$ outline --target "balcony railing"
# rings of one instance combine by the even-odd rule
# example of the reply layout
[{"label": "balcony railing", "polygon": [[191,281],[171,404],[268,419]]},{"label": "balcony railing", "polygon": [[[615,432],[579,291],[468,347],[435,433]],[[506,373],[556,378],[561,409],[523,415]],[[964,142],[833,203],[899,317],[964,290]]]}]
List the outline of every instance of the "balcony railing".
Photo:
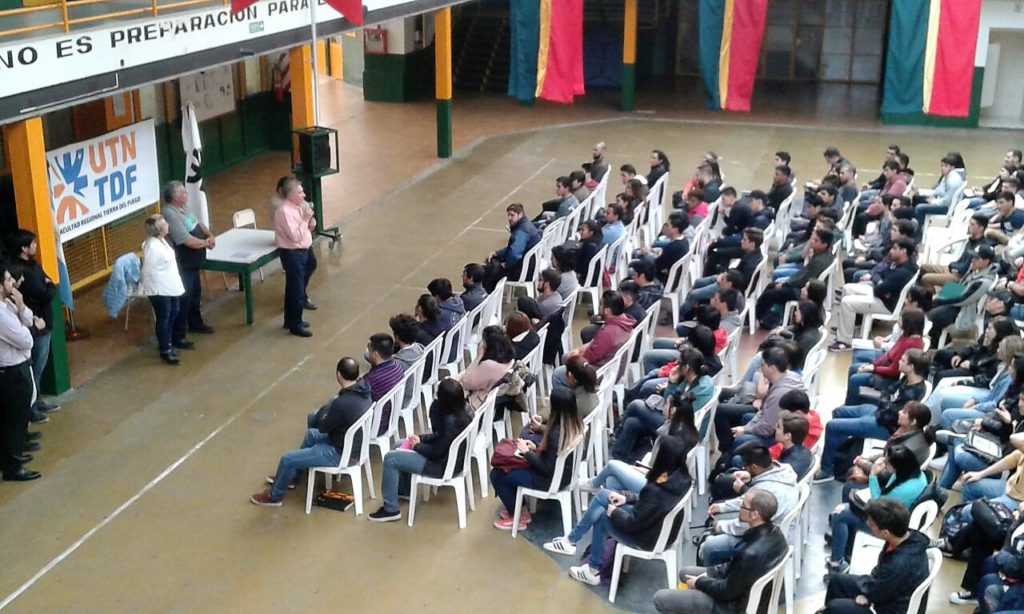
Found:
[{"label": "balcony railing", "polygon": [[38,33],[48,34],[56,31],[71,32],[80,27],[127,17],[158,16],[178,12],[196,7],[221,4],[228,5],[231,0],[73,0],[62,0],[49,4],[5,10],[0,10],[0,41],[28,37]]}]

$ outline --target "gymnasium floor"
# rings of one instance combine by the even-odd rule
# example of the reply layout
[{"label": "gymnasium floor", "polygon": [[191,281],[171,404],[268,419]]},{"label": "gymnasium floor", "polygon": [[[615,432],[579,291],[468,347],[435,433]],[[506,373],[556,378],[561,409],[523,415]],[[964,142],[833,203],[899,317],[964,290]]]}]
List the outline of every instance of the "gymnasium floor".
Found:
[{"label": "gymnasium floor", "polygon": [[[705,149],[722,154],[727,182],[744,189],[767,187],[774,150],[789,150],[800,181],[822,174],[821,150],[834,143],[861,168],[861,177],[875,177],[887,143],[897,142],[912,154],[920,186],[933,184],[939,158],[950,148],[963,152],[974,184],[991,176],[1009,147],[1020,147],[1021,133],[878,127],[870,117],[854,116],[834,121],[817,109],[836,109],[844,98],[801,100],[794,110],[773,102],[767,112],[741,117],[680,109],[674,97],[639,98],[638,108],[655,110],[625,118],[602,96],[575,107],[521,107],[498,97],[455,102],[456,157],[444,163],[434,160],[433,104],[389,105],[362,103],[358,89],[333,81],[322,87],[326,123],[341,128],[344,172],[327,185],[329,218],[342,220],[343,244],[338,250],[318,243],[319,269],[311,285],[311,296],[321,309],[307,315],[316,336],[303,341],[280,329],[283,279],[276,264],[256,290],[256,325],[244,327],[241,295],[221,290],[220,276],[208,275],[208,321],[218,329],[213,337],[196,336],[197,351],[185,353],[181,367],[173,369],[159,363],[151,337],[151,316],[139,307],[128,334],[96,314],[96,292],[78,300],[95,338],[72,350],[78,389],[62,398],[64,409],[39,428],[47,435],[32,467],[45,475],[31,484],[0,484],[1,605],[17,612],[68,610],[114,612],[149,611],[493,611],[589,612],[609,607],[606,601],[569,579],[540,549],[490,527],[496,499],[479,500],[466,530],[457,530],[453,496],[446,492],[418,508],[416,526],[369,523],[362,517],[317,509],[305,516],[302,490],[287,494],[282,508],[258,508],[247,503],[284,451],[298,446],[307,414],[335,393],[333,367],[340,355],[360,355],[369,334],[386,329],[387,316],[410,309],[431,277],[458,278],[462,267],[505,242],[504,205],[522,201],[532,211],[552,195],[554,178],[587,159],[593,142],[607,141],[609,162],[643,164],[650,148],[664,149],[673,162],[675,190]],[[285,155],[267,154],[207,181],[216,230],[225,228],[232,211],[252,205],[266,226],[265,199],[287,164]],[[834,407],[842,395],[848,355],[838,355],[826,361],[822,409]],[[944,598],[959,580],[960,564],[947,564],[930,600],[932,611],[956,611]],[[820,575],[823,553],[807,549],[804,577]],[[811,612],[822,603],[812,588],[797,610]],[[824,510],[818,506],[814,533],[824,533]],[[380,503],[366,500],[367,512]]]}]

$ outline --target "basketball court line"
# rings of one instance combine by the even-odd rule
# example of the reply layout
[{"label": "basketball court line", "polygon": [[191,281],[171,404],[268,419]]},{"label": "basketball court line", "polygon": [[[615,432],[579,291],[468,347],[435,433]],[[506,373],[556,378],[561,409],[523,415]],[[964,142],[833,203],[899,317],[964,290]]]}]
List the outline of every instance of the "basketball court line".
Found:
[{"label": "basketball court line", "polygon": [[[311,352],[259,393],[253,400],[211,432],[113,511],[45,565],[30,578],[0,602],[0,610],[4,609],[77,550],[102,529],[113,521],[199,451],[219,434],[247,412],[282,382],[298,371],[315,355]],[[453,244],[526,185],[532,181],[554,162],[552,157],[537,170],[489,207],[477,218],[400,280],[352,318],[321,346],[330,346],[357,321],[367,314],[372,312],[396,290],[410,287],[404,284],[435,258],[442,254]]]}]

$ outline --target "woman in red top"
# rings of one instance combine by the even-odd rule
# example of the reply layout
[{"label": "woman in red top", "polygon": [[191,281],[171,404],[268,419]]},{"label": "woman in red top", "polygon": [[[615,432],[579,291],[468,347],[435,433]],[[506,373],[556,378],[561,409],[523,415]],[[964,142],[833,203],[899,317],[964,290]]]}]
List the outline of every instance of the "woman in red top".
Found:
[{"label": "woman in red top", "polygon": [[874,388],[886,388],[896,383],[900,375],[899,360],[908,349],[923,349],[923,331],[926,315],[919,309],[905,308],[901,315],[900,322],[901,336],[887,352],[871,363],[861,365],[849,379],[845,405],[849,406],[863,404],[859,391],[862,386]]}]

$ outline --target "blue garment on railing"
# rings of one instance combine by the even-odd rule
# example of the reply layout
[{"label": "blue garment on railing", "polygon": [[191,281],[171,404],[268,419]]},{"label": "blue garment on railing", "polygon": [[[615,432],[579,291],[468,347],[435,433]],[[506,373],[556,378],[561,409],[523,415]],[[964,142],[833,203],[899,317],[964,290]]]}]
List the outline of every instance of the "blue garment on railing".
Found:
[{"label": "blue garment on railing", "polygon": [[115,262],[108,283],[103,293],[103,299],[110,317],[116,319],[127,302],[129,294],[129,287],[137,285],[140,280],[140,258],[134,253],[130,253],[120,256]]}]

